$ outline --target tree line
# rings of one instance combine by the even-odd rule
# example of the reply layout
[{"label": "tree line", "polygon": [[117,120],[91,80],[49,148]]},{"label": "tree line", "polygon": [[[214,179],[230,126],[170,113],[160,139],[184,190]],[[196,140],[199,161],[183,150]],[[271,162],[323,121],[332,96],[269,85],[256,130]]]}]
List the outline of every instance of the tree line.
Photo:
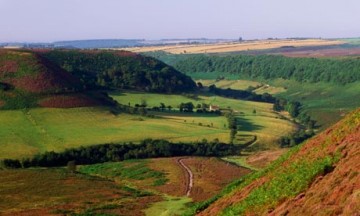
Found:
[{"label": "tree line", "polygon": [[209,142],[206,140],[194,143],[174,143],[164,140],[145,139],[139,144],[128,143],[118,144],[107,144],[76,148],[68,149],[62,152],[47,152],[33,156],[34,157],[21,160],[15,159],[6,159],[2,161],[3,166],[10,168],[46,167],[51,167],[66,166],[69,161],[75,161],[76,164],[93,164],[113,161],[113,162],[131,159],[136,159],[162,157],[187,156],[215,156],[219,157],[239,154],[241,147],[236,145],[221,143],[217,140]]},{"label": "tree line", "polygon": [[225,74],[238,74],[240,78],[254,78],[273,79],[278,78],[289,79],[293,79],[300,82],[330,82],[338,84],[345,84],[354,82],[360,80],[360,58],[294,58],[277,55],[231,55],[225,56],[203,55],[199,54],[184,58],[180,58],[180,60],[174,63],[174,67],[180,71],[187,73],[206,72],[213,73],[213,72]]}]

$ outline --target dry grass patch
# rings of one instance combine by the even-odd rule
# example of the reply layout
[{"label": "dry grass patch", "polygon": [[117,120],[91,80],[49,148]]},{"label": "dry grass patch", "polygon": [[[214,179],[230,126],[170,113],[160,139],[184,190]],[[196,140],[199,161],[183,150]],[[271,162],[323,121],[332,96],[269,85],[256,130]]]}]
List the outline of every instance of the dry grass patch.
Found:
[{"label": "dry grass patch", "polygon": [[138,47],[131,48],[127,48],[124,50],[135,52],[143,52],[164,51],[174,54],[189,53],[187,54],[200,53],[212,53],[233,52],[254,50],[258,50],[271,49],[278,48],[286,46],[298,47],[311,46],[324,46],[344,44],[346,42],[340,41],[332,40],[310,39],[305,40],[268,40],[252,41],[248,41],[240,43],[236,42],[230,43],[208,44],[192,45],[178,45],[160,46]]}]

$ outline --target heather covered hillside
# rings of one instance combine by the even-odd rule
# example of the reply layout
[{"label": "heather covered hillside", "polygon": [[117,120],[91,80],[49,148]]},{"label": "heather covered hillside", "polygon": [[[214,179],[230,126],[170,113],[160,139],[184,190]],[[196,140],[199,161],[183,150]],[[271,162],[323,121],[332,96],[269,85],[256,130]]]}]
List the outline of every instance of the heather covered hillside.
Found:
[{"label": "heather covered hillside", "polygon": [[[75,107],[99,105],[103,103],[93,95],[85,93],[81,80],[62,69],[48,60],[31,51],[23,51],[1,50],[0,53],[0,109],[18,109],[35,107],[39,106],[44,107]],[[60,98],[72,98],[72,101],[66,101],[57,100]]]},{"label": "heather covered hillside", "polygon": [[199,215],[357,215],[360,211],[360,199],[359,195],[360,189],[359,173],[360,149],[360,109],[350,114],[337,124],[302,145],[292,150],[264,170],[252,174],[230,186],[220,195],[198,207],[197,211]]}]

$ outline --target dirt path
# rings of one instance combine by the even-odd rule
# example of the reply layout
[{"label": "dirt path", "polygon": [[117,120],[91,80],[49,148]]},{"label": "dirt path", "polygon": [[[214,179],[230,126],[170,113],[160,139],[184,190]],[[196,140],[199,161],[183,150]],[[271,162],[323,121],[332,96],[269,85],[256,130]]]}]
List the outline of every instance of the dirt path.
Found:
[{"label": "dirt path", "polygon": [[186,196],[190,196],[191,190],[193,186],[193,174],[189,167],[185,165],[183,161],[186,158],[179,158],[181,159],[177,159],[179,160],[177,161],[180,166],[187,172],[188,180],[187,178],[187,183]]}]

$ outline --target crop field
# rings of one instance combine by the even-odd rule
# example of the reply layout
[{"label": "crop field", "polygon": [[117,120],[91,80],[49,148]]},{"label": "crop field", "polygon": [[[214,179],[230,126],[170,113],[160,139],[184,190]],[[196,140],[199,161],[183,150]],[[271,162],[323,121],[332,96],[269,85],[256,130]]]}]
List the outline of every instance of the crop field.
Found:
[{"label": "crop field", "polygon": [[234,52],[254,50],[258,50],[271,49],[289,46],[293,47],[316,46],[322,46],[337,45],[345,43],[344,41],[332,40],[307,39],[305,40],[271,40],[251,41],[247,41],[239,43],[237,42],[231,43],[211,44],[189,45],[179,45],[159,46],[141,47],[127,48],[124,50],[135,52],[146,52],[163,51],[174,54],[180,54],[184,53],[188,54],[201,53],[215,53]]}]

